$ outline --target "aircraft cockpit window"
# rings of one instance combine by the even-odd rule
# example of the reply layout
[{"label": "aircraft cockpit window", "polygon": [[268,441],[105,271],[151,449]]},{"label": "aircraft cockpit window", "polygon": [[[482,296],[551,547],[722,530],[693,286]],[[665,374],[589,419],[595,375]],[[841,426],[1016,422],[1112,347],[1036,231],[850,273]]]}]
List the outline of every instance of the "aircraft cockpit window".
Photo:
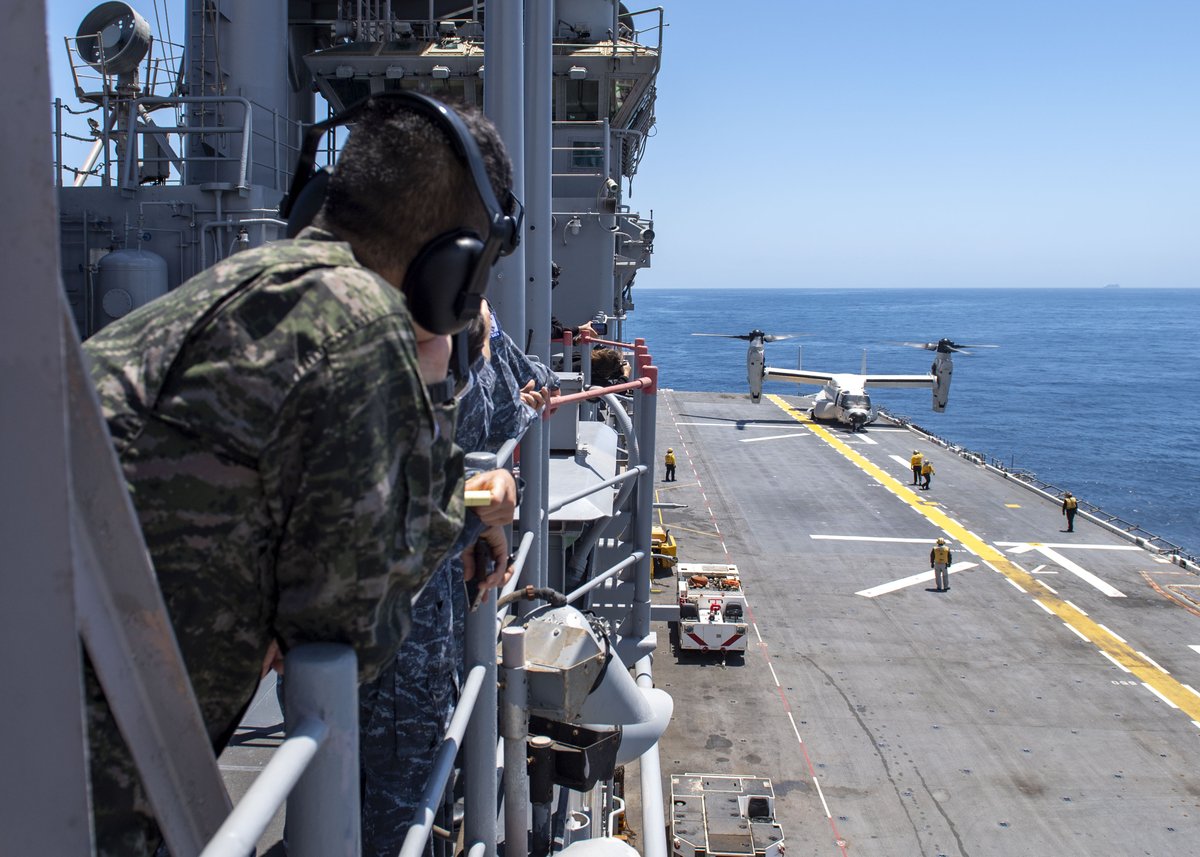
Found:
[{"label": "aircraft cockpit window", "polygon": [[868,409],[871,407],[869,396],[844,393],[839,397],[839,405],[844,408],[864,408]]}]

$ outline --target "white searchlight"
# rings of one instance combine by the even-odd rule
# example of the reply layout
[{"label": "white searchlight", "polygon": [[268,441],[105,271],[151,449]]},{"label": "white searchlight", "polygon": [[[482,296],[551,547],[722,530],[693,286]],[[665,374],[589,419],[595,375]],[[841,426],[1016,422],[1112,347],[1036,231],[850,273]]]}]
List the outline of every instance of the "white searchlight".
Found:
[{"label": "white searchlight", "polygon": [[122,2],[105,2],[96,7],[84,17],[78,28],[75,40],[78,53],[87,64],[97,71],[109,75],[123,75],[133,73],[149,50],[151,43],[149,23],[127,4]]}]

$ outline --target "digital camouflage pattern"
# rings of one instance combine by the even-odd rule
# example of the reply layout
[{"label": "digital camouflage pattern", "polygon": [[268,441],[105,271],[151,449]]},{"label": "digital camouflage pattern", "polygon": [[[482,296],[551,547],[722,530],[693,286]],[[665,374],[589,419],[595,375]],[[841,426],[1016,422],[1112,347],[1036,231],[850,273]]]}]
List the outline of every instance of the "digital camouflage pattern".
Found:
[{"label": "digital camouflage pattern", "polygon": [[[455,700],[466,610],[461,552],[476,541],[484,526],[477,516],[468,513],[464,530],[449,556],[438,567],[413,609],[413,629],[393,664],[377,680],[360,687],[360,747],[362,780],[362,840],[364,857],[395,857],[419,806]],[[494,325],[491,361],[479,358],[471,368],[472,384],[460,400],[455,440],[463,450],[496,452],[509,438],[520,437],[539,415],[520,400],[520,386],[536,374],[556,386],[553,373],[519,351],[515,344]]]},{"label": "digital camouflage pattern", "polygon": [[[312,227],[291,240],[236,254],[85,342],[95,383],[196,696],[215,750],[226,745],[257,685],[263,658],[273,637],[286,649],[310,641],[345,642],[356,648],[361,680],[372,681],[392,659],[411,624],[411,601],[459,533],[463,517],[461,456],[452,443],[453,410],[431,405],[421,380],[411,320],[400,292],[356,262],[349,246]],[[97,838],[101,855],[146,853],[157,837],[131,762],[97,686],[91,677],[89,717]]]}]

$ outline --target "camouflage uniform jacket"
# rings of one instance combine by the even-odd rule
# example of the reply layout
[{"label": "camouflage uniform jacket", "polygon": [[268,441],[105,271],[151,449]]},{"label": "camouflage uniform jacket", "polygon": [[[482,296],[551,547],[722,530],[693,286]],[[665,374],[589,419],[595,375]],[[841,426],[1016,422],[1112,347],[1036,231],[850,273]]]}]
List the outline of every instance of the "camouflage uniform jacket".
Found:
[{"label": "camouflage uniform jacket", "polygon": [[237,254],[112,325],[85,344],[102,405],[176,634],[210,737],[218,749],[227,741],[257,684],[264,654],[273,636],[286,648],[308,641],[346,642],[356,648],[362,680],[373,679],[395,654],[410,626],[411,602],[456,537],[463,520],[461,453],[452,445],[453,408],[433,407],[421,381],[410,317],[401,293],[356,261],[349,246],[312,227],[295,239]]},{"label": "camouflage uniform jacket", "polygon": [[[462,637],[467,609],[461,553],[476,540],[485,527],[477,516],[470,513],[449,558],[440,564],[414,607],[414,627],[392,666],[375,681],[360,687],[360,742],[362,785],[362,857],[384,857],[398,852],[417,809],[448,722],[457,689],[456,676],[462,661]],[[491,361],[479,357],[471,367],[471,386],[460,398],[455,440],[464,450],[496,452],[508,439],[520,437],[539,415],[520,400],[520,386],[540,371],[539,380],[556,381],[545,367],[523,354],[506,334],[493,332]]]}]

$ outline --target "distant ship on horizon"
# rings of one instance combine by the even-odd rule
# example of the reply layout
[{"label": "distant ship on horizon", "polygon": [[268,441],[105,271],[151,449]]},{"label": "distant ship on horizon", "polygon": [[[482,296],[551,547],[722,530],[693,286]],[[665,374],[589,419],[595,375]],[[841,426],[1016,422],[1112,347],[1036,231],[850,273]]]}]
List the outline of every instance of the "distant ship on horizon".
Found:
[{"label": "distant ship on horizon", "polygon": [[1105,289],[1115,289],[1120,288],[1120,284],[1116,283],[1109,283],[1104,286]]}]

